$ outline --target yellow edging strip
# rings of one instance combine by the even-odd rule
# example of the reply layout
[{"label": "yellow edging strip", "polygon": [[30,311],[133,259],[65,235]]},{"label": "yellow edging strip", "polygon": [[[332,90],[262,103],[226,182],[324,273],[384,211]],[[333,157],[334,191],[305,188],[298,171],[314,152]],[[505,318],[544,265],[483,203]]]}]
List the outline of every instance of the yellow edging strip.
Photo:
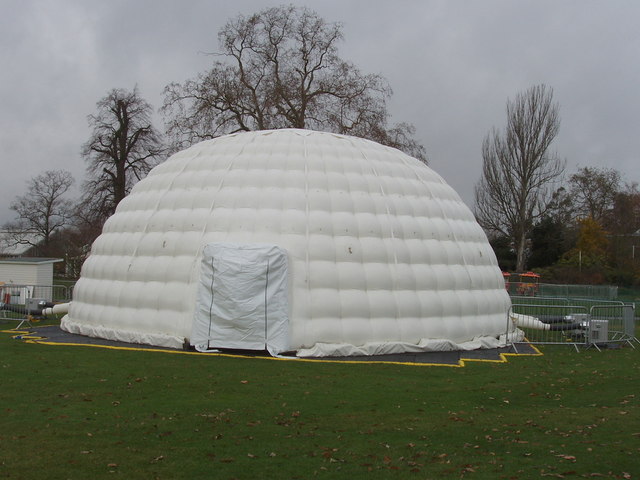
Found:
[{"label": "yellow edging strip", "polygon": [[7,333],[14,334],[13,338],[22,340],[26,343],[56,346],[78,346],[99,348],[115,350],[134,351],[147,352],[220,357],[288,361],[319,363],[360,364],[378,364],[395,365],[418,366],[431,366],[461,368],[466,366],[466,362],[508,363],[508,356],[539,356],[544,355],[535,346],[529,345],[534,349],[536,353],[499,353],[499,360],[489,359],[474,359],[470,358],[458,360],[457,364],[431,363],[405,362],[398,362],[374,360],[370,361],[332,360],[297,358],[254,356],[232,354],[197,352],[177,350],[170,350],[158,348],[142,348],[92,344],[57,342],[50,342],[46,341],[46,337],[31,335],[29,331],[3,330],[2,333]]}]

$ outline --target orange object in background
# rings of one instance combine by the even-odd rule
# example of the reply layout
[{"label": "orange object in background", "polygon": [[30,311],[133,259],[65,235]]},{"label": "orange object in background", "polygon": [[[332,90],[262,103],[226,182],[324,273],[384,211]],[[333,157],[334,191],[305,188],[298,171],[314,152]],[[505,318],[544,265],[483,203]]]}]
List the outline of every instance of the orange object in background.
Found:
[{"label": "orange object in background", "polygon": [[519,281],[518,285],[517,290],[518,295],[530,296],[534,296],[538,294],[539,287],[539,283],[540,275],[530,271],[523,273],[519,274]]}]

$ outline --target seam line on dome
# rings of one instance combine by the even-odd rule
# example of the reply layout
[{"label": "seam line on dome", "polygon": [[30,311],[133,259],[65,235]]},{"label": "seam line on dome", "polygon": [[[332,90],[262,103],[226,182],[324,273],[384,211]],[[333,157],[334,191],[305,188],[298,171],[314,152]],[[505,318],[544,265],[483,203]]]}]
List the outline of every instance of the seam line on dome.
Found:
[{"label": "seam line on dome", "polygon": [[[307,141],[308,136],[303,136],[302,138],[305,187],[304,191],[305,197],[305,213],[306,217],[305,226],[305,270],[306,292],[307,298],[306,305],[309,321],[313,321],[311,305],[311,286],[310,267],[309,250],[310,246],[309,229],[309,217],[310,213],[309,204],[309,184],[308,173],[309,173]],[[301,338],[306,338],[307,334],[307,324],[305,321],[302,325],[303,330]],[[291,322],[289,325],[289,338],[292,339]]]},{"label": "seam line on dome", "polygon": [[[389,199],[380,180],[381,178],[376,168],[372,163],[371,159],[367,156],[365,152],[361,150],[361,154],[366,161],[368,166],[370,165],[371,170],[378,181],[378,185],[380,192],[385,208],[387,217],[390,218],[391,216],[391,212],[388,201]],[[393,226],[389,221],[389,230],[392,242],[395,241],[395,234]],[[397,267],[398,262],[397,255],[395,249],[393,249],[394,263]],[[353,140],[351,143],[353,144]]]}]

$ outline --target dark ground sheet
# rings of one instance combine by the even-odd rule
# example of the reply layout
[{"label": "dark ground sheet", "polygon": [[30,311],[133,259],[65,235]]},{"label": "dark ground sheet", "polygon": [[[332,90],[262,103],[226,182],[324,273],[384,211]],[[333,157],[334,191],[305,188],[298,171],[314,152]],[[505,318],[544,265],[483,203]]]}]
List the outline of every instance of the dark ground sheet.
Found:
[{"label": "dark ground sheet", "polygon": [[[304,358],[311,361],[372,362],[422,364],[450,366],[461,366],[466,361],[485,361],[502,362],[506,361],[505,355],[542,355],[537,349],[528,343],[518,343],[515,350],[512,346],[502,348],[465,351],[428,352],[365,356],[339,357]],[[193,349],[180,350],[146,345],[134,344],[120,342],[74,334],[61,330],[59,326],[36,326],[32,328],[16,331],[16,338],[48,344],[65,344],[115,348],[168,351],[173,352],[190,351],[196,353]],[[219,353],[225,354],[249,356],[269,356],[267,352],[245,351],[223,351]],[[283,354],[283,358],[296,359],[295,355],[289,356]]]}]

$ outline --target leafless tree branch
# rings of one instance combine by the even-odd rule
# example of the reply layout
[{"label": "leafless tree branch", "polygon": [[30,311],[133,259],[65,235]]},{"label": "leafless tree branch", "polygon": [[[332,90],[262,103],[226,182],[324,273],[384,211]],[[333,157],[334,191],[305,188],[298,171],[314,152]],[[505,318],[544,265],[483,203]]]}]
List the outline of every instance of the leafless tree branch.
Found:
[{"label": "leafless tree branch", "polygon": [[88,116],[89,124],[94,128],[91,137],[83,147],[82,153],[87,163],[87,179],[83,185],[84,199],[82,203],[86,209],[92,213],[100,225],[114,212],[117,205],[128,193],[134,184],[146,175],[152,167],[156,165],[164,151],[160,136],[150,122],[152,108],[139,94],[135,87],[132,92],[121,89],[113,89],[97,103],[97,113]]},{"label": "leafless tree branch", "polygon": [[552,202],[556,186],[564,171],[565,162],[548,151],[559,130],[560,122],[558,105],[553,102],[553,91],[544,85],[538,85],[518,94],[514,101],[507,101],[507,125],[503,133],[494,128],[485,138],[482,147],[483,168],[481,178],[475,189],[475,211],[478,221],[487,231],[511,237],[516,252],[517,262],[516,268],[521,272],[525,269],[527,243],[535,221],[545,215]]},{"label": "leafless tree branch", "polygon": [[303,128],[349,134],[371,139],[403,150],[426,162],[425,148],[414,139],[415,129],[406,123],[399,123],[390,127],[386,101],[392,93],[385,79],[378,75],[362,74],[357,67],[339,57],[337,47],[342,38],[342,26],[337,23],[328,23],[311,10],[292,6],[283,6],[266,9],[251,16],[240,16],[228,22],[220,31],[218,37],[222,52],[209,71],[182,84],[172,83],[165,88],[163,111],[173,152],[198,141],[231,132],[284,128]]}]

